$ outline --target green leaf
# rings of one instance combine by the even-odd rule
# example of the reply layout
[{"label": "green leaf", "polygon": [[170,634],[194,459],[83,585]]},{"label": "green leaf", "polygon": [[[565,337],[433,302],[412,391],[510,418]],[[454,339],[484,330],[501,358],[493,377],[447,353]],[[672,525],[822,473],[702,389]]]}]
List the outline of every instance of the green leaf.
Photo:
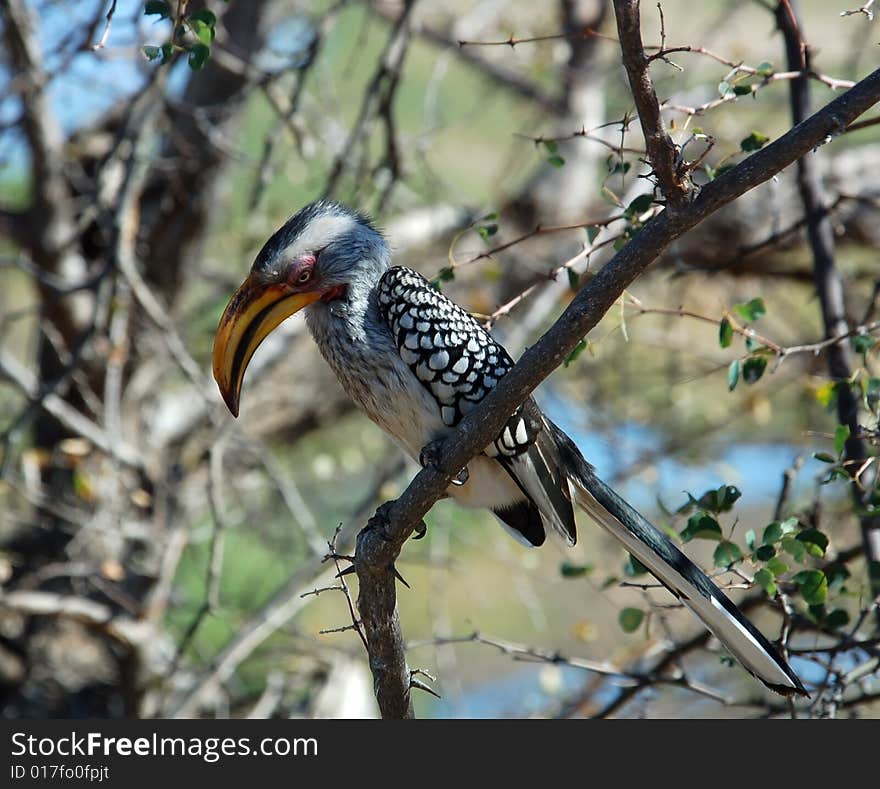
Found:
[{"label": "green leaf", "polygon": [[720,323],[719,328],[719,343],[722,348],[726,348],[730,346],[733,338],[733,329],[729,319],[725,317]]},{"label": "green leaf", "polygon": [[765,77],[772,75],[773,71],[773,66],[771,62],[767,61],[763,61],[763,62],[759,64],[757,68],[757,72],[760,76]]},{"label": "green leaf", "polygon": [[653,201],[653,195],[646,193],[637,197],[631,202],[626,210],[626,214],[630,216],[637,216],[642,214],[650,208]]},{"label": "green leaf", "polygon": [[733,391],[738,383],[740,372],[740,361],[737,359],[732,362],[728,368],[727,380],[729,391]]},{"label": "green leaf", "polygon": [[759,150],[768,142],[770,138],[757,131],[752,131],[750,135],[739,142],[742,152],[753,152]]},{"label": "green leaf", "polygon": [[880,378],[862,378],[863,384],[865,407],[869,410],[876,413],[880,408]]},{"label": "green leaf", "polygon": [[557,168],[562,168],[565,164],[565,160],[561,155],[555,154],[548,157],[548,163]]},{"label": "green leaf", "polygon": [[722,567],[728,567],[737,562],[741,561],[743,557],[741,549],[733,542],[726,540],[722,540],[716,548],[713,555],[713,559],[715,566]]},{"label": "green leaf", "polygon": [[776,553],[776,548],[772,545],[760,545],[755,552],[755,555],[758,560],[766,562],[774,557]]},{"label": "green leaf", "polygon": [[752,322],[757,320],[767,312],[765,303],[762,298],[758,297],[744,303],[740,303],[733,306],[733,311],[741,318],[746,321]]},{"label": "green leaf", "polygon": [[592,245],[597,237],[601,231],[601,228],[597,226],[589,226],[585,228],[589,244]]},{"label": "green leaf", "polygon": [[160,47],[156,46],[148,46],[143,46],[143,51],[148,60],[153,61],[160,57],[162,53]]},{"label": "green leaf", "polygon": [[569,286],[572,291],[577,292],[580,286],[580,277],[578,273],[572,268],[566,269],[568,280]]},{"label": "green leaf", "polygon": [[826,570],[826,577],[828,580],[829,588],[838,591],[843,592],[845,582],[851,575],[848,569],[841,564],[829,566]]},{"label": "green leaf", "polygon": [[557,153],[558,149],[558,145],[556,141],[550,140],[546,140],[543,144],[548,152],[552,154]]},{"label": "green leaf", "polygon": [[852,347],[855,352],[864,356],[870,352],[878,342],[878,339],[868,334],[859,334],[852,337],[850,341]]},{"label": "green leaf", "polygon": [[764,530],[761,541],[763,545],[771,545],[780,540],[783,535],[783,530],[782,526],[778,521],[771,522]]},{"label": "green leaf", "polygon": [[776,577],[788,572],[788,566],[778,557],[774,556],[766,562],[765,568]]},{"label": "green leaf", "polygon": [[800,542],[805,544],[810,555],[820,558],[824,556],[829,543],[828,537],[822,532],[814,528],[809,528],[798,533],[795,539]]},{"label": "green leaf", "polygon": [[848,612],[843,609],[836,609],[825,616],[824,624],[830,629],[838,629],[849,624],[850,618]]},{"label": "green leaf", "polygon": [[619,615],[619,623],[624,632],[629,633],[635,632],[641,625],[644,619],[644,612],[640,609],[631,607],[627,607],[622,610]]},{"label": "green leaf", "polygon": [[440,269],[432,279],[431,282],[435,287],[439,289],[440,283],[454,280],[455,276],[454,270],[450,267],[445,267]]},{"label": "green leaf", "polygon": [[632,578],[641,576],[648,573],[648,569],[635,557],[630,554],[626,564],[624,567],[624,572],[626,576]]},{"label": "green leaf", "polygon": [[201,43],[193,45],[189,50],[188,63],[192,70],[200,70],[205,64],[210,56],[210,47]]},{"label": "green leaf", "polygon": [[722,97],[726,95],[730,92],[730,84],[726,81],[722,81],[718,84],[717,89],[719,93]]},{"label": "green leaf", "polygon": [[850,436],[851,431],[849,425],[840,424],[835,428],[834,441],[835,450],[838,456],[842,456],[846,442]]},{"label": "green leaf", "polygon": [[701,539],[722,540],[722,535],[721,528],[717,521],[705,512],[699,512],[689,517],[687,526],[681,531],[681,538],[685,543],[693,539]]},{"label": "green leaf", "polygon": [[742,366],[742,373],[744,381],[748,384],[754,384],[762,377],[767,365],[767,361],[765,357],[761,356],[751,356],[745,360]]},{"label": "green leaf", "polygon": [[750,529],[745,533],[744,537],[746,544],[750,551],[754,551],[756,546],[756,534],[754,530]]},{"label": "green leaf", "polygon": [[713,488],[706,491],[697,500],[688,492],[689,501],[678,510],[680,514],[687,508],[695,507],[717,513],[731,511],[735,502],[743,495],[737,486],[724,484],[717,488]]},{"label": "green leaf", "polygon": [[798,530],[799,526],[799,522],[797,517],[790,517],[783,521],[780,525],[784,534],[789,534]]},{"label": "green leaf", "polygon": [[566,578],[576,578],[584,576],[593,571],[593,566],[588,564],[582,565],[573,564],[565,561],[560,564],[560,574]]},{"label": "green leaf", "polygon": [[819,605],[824,603],[827,597],[828,585],[827,579],[824,573],[820,570],[802,570],[793,577],[794,582],[798,584],[802,596],[805,602],[809,605]]},{"label": "green leaf", "polygon": [[563,366],[567,367],[574,362],[587,346],[586,339],[581,339],[575,346],[563,362]]},{"label": "green leaf", "polygon": [[766,568],[760,568],[755,574],[754,581],[763,588],[766,594],[770,597],[775,597],[777,589],[773,575]]},{"label": "green leaf", "polygon": [[733,89],[734,94],[739,96],[746,95],[750,95],[753,91],[752,87],[749,85],[735,85]]},{"label": "green leaf", "polygon": [[806,544],[790,536],[787,536],[782,539],[781,544],[782,550],[789,554],[795,561],[802,562],[806,556],[807,552]]},{"label": "green leaf", "polygon": [[831,410],[836,404],[838,394],[837,389],[837,382],[828,381],[816,390],[816,400],[827,409]]},{"label": "green leaf", "polygon": [[610,174],[626,174],[631,168],[631,163],[629,162],[615,161],[613,156],[608,156],[607,163],[608,169]]},{"label": "green leaf", "polygon": [[202,9],[188,16],[190,20],[197,20],[212,28],[216,26],[217,19],[215,14],[211,11],[207,9]]},{"label": "green leaf", "polygon": [[172,14],[172,11],[169,2],[166,0],[148,0],[145,3],[144,15],[159,15],[161,19],[170,18]]},{"label": "green leaf", "polygon": [[497,234],[499,228],[498,224],[489,224],[485,225],[482,225],[478,228],[478,232],[484,242],[488,242],[489,238]]},{"label": "green leaf", "polygon": [[210,26],[201,21],[190,19],[189,24],[192,31],[201,42],[206,45],[210,45],[213,41],[215,36],[215,31],[213,26]]},{"label": "green leaf", "polygon": [[824,463],[836,463],[838,459],[826,452],[815,452],[812,456],[817,460]]}]

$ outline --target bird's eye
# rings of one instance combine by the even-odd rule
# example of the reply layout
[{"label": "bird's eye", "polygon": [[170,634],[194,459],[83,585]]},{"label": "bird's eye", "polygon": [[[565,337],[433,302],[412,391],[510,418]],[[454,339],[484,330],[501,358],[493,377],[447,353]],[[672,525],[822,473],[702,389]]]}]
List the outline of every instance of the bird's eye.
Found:
[{"label": "bird's eye", "polygon": [[311,279],[312,273],[311,269],[306,269],[299,274],[297,278],[297,283],[306,283]]}]

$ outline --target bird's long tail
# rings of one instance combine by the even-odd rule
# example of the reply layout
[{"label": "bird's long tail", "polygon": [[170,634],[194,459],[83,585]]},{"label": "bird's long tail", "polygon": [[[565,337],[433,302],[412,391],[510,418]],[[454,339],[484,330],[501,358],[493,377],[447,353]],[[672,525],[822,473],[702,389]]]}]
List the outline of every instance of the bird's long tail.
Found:
[{"label": "bird's long tail", "polygon": [[570,481],[575,503],[607,530],[676,597],[691,610],[748,671],[770,688],[783,695],[809,695],[796,675],[778,651],[719,588],[665,536],[600,479],[568,436],[547,420]]}]

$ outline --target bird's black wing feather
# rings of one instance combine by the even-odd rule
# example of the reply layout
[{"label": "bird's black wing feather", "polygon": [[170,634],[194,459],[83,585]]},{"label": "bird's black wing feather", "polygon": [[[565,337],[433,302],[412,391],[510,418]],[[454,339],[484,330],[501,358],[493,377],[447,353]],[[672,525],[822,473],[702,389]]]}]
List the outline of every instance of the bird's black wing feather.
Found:
[{"label": "bird's black wing feather", "polygon": [[[464,310],[449,299],[418,273],[406,267],[392,267],[382,276],[377,291],[379,310],[394,336],[400,356],[436,401],[443,424],[454,428],[468,412],[475,408],[514,364],[507,351]],[[574,515],[563,472],[558,466],[550,444],[539,441],[544,425],[543,417],[535,401],[531,397],[510,416],[499,436],[483,452],[497,459],[549,523],[571,542],[575,539]],[[526,538],[534,545],[536,535],[532,523]],[[514,520],[523,521],[522,513]]]}]

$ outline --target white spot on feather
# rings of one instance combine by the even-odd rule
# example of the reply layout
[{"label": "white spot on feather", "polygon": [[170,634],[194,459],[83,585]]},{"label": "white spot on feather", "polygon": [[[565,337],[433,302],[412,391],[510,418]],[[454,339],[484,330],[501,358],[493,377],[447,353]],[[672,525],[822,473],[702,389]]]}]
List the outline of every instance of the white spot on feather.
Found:
[{"label": "white spot on feather", "polygon": [[444,350],[440,350],[431,355],[428,361],[428,366],[435,370],[442,370],[446,368],[449,362],[449,354]]}]

